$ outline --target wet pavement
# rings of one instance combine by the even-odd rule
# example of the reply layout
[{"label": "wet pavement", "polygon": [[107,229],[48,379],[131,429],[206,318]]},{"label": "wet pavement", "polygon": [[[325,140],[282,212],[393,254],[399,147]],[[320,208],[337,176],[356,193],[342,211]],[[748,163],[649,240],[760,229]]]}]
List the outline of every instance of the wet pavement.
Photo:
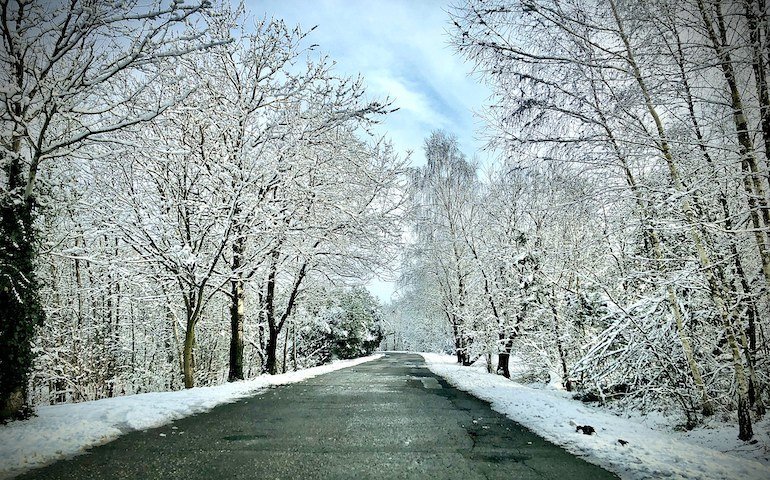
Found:
[{"label": "wet pavement", "polygon": [[609,479],[618,477],[563,450],[489,408],[488,404],[454,388],[428,370],[420,355],[388,353],[383,358],[289,385],[268,389],[260,394],[154,429],[129,433],[86,454],[33,471],[19,478],[54,479],[359,479],[423,478],[439,479]]}]

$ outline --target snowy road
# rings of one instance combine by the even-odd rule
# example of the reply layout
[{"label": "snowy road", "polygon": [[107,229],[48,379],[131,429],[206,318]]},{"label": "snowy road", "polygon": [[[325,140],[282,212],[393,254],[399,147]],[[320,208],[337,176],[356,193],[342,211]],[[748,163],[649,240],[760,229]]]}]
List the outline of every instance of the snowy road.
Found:
[{"label": "snowy road", "polygon": [[330,478],[534,479],[565,478],[598,480],[617,477],[564,451],[490,409],[487,404],[452,387],[426,369],[421,355],[388,354],[380,359],[290,385],[273,388],[260,395],[218,407],[207,413],[185,418],[160,428],[130,433],[87,454],[31,472],[23,478],[131,478],[240,479],[263,478]]}]

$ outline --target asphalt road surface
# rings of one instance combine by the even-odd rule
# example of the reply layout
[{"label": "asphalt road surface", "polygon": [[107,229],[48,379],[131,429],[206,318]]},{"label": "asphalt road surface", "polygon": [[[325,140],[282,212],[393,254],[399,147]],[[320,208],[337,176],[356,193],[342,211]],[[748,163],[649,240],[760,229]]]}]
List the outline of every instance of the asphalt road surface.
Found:
[{"label": "asphalt road surface", "polygon": [[130,433],[108,444],[91,449],[89,453],[30,472],[21,478],[52,479],[271,479],[388,479],[395,478],[466,479],[609,479],[618,477],[566,452],[490,409],[488,404],[454,388],[428,370],[419,355],[388,354],[383,358],[293,384],[272,388],[256,396],[216,408],[207,413],[185,418],[160,428]]}]

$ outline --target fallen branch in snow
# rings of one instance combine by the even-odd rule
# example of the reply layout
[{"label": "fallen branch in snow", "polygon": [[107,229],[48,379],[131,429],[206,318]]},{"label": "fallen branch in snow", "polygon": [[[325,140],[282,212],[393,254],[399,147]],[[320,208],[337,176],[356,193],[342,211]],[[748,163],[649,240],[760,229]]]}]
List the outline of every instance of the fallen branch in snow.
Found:
[{"label": "fallen branch in snow", "polygon": [[575,422],[573,420],[569,420],[571,421],[569,422],[571,426],[575,427],[576,431],[582,433],[586,435],[592,435],[596,433],[595,428],[589,425],[579,425]]}]

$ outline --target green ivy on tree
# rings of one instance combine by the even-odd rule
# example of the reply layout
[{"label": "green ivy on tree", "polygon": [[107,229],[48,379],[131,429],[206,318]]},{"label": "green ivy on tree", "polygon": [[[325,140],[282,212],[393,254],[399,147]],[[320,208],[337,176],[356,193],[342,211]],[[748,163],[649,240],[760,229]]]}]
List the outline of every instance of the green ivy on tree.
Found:
[{"label": "green ivy on tree", "polygon": [[33,224],[35,208],[33,199],[24,199],[19,195],[8,195],[0,208],[0,282],[0,383],[0,420],[25,417],[31,409],[25,408],[28,380],[33,358],[31,343],[36,326],[43,322],[44,314],[38,294],[38,284],[34,269],[37,253]]}]

